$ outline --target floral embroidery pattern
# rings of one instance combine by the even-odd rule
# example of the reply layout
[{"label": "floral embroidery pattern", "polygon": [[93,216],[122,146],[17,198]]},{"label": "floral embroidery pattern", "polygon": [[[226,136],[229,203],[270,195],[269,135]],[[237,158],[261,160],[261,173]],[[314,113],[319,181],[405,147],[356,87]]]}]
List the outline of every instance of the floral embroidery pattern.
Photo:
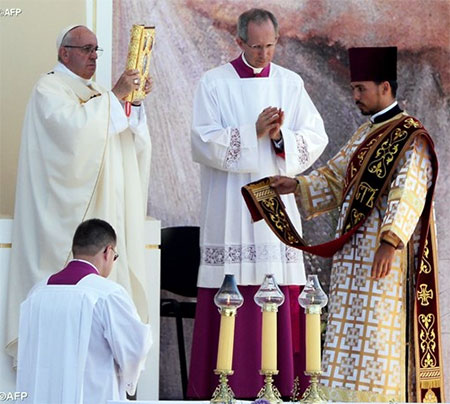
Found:
[{"label": "floral embroidery pattern", "polygon": [[228,169],[236,167],[237,162],[240,158],[241,152],[241,139],[239,129],[233,128],[231,131],[231,135],[230,144],[226,152],[224,167]]},{"label": "floral embroidery pattern", "polygon": [[244,262],[248,263],[265,262],[276,262],[282,260],[288,263],[295,263],[300,262],[300,257],[301,253],[295,248],[275,245],[243,245],[245,246],[235,245],[231,246],[202,247],[201,260],[202,264],[213,265],[235,264]]},{"label": "floral embroidery pattern", "polygon": [[296,141],[298,153],[298,158],[300,166],[300,167],[304,167],[308,166],[309,162],[309,157],[308,148],[306,143],[302,135],[300,134],[296,134]]}]

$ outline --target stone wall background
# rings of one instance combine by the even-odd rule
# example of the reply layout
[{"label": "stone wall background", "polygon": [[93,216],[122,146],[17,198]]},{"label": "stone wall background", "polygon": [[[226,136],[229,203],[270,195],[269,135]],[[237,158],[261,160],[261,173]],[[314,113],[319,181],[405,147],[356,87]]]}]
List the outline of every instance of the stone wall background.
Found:
[{"label": "stone wall background", "polygon": [[[450,268],[450,211],[445,205],[450,199],[450,142],[448,135],[450,124],[450,71],[448,64],[450,53],[450,1],[446,0],[233,0],[114,0],[113,67],[113,82],[124,69],[131,25],[136,22],[156,26],[156,40],[151,63],[151,72],[154,79],[154,91],[145,103],[153,145],[153,155],[148,207],[149,214],[161,220],[163,226],[198,225],[199,209],[199,166],[191,161],[190,130],[193,94],[197,82],[204,71],[235,58],[240,52],[234,41],[236,20],[240,13],[251,7],[267,8],[277,16],[280,24],[280,38],[274,62],[298,72],[304,79],[306,88],[323,118],[330,140],[329,146],[316,164],[321,165],[334,154],[365,119],[354,105],[349,88],[347,48],[354,46],[398,46],[399,101],[402,107],[422,121],[434,139],[440,162],[440,173],[436,198],[436,211],[439,245],[441,317],[444,342],[450,340],[450,277],[444,276]],[[161,326],[161,360],[160,399],[181,398],[177,348],[174,321],[163,319]],[[334,233],[336,214],[304,223],[304,238],[315,243],[329,239]],[[323,284],[327,285],[329,261],[306,257],[308,270],[320,273]],[[446,394],[450,398],[450,343],[444,346]],[[187,345],[191,345],[192,321],[185,320]]]}]

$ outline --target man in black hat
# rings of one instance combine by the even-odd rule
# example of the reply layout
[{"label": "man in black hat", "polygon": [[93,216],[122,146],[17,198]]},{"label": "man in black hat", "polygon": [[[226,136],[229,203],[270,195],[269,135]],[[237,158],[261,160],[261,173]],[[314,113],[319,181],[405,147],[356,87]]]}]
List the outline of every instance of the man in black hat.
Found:
[{"label": "man in black hat", "polygon": [[[273,177],[270,184],[281,194],[296,192],[304,218],[310,218],[340,207],[340,213],[336,237],[344,241],[343,245],[329,254],[333,256],[329,294],[330,298],[328,323],[323,354],[323,373],[321,381],[329,398],[335,401],[423,401],[429,399],[443,400],[442,364],[440,350],[436,257],[432,201],[437,171],[437,162],[431,139],[420,122],[400,109],[396,100],[396,71],[397,51],[395,47],[379,48],[353,48],[349,50],[352,92],[355,102],[363,115],[370,115],[369,120],[357,129],[347,144],[324,166],[310,173],[293,178]],[[418,372],[410,372],[413,365]]]}]

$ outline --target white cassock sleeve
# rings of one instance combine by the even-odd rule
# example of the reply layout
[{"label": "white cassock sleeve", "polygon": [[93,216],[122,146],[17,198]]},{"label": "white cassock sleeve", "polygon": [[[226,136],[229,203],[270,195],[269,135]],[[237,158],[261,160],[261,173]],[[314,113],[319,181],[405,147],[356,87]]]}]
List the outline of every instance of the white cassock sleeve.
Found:
[{"label": "white cassock sleeve", "polygon": [[323,121],[320,115],[303,85],[301,78],[299,91],[295,95],[296,102],[292,106],[288,112],[291,114],[289,121],[284,123],[281,129],[284,142],[284,148],[285,154],[284,158],[278,158],[277,161],[280,171],[286,175],[291,176],[302,172],[309,168],[323,152],[328,142],[328,137],[326,134]]},{"label": "white cassock sleeve", "polygon": [[146,358],[152,342],[150,329],[150,325],[144,324],[140,320],[134,305],[125,291],[121,289],[107,296],[104,308],[104,312],[105,328],[104,335],[110,345],[114,359],[118,367],[118,374],[120,381],[120,391],[125,390],[129,395],[134,395],[136,388],[137,382],[141,372],[144,368]]},{"label": "white cassock sleeve", "polygon": [[[255,124],[248,124],[238,127],[224,126],[222,122],[221,109],[217,95],[213,88],[209,87],[202,78],[197,88],[194,98],[194,106],[191,138],[193,158],[195,162],[220,170],[238,173],[254,173],[258,171],[258,142],[256,132]],[[228,107],[233,108],[230,104]]]}]

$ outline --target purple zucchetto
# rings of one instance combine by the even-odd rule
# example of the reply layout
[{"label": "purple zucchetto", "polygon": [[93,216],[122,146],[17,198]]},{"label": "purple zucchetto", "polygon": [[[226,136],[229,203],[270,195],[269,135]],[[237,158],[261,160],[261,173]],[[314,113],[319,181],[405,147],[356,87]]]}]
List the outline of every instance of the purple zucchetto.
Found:
[{"label": "purple zucchetto", "polygon": [[358,47],[348,49],[350,68],[350,73],[351,81],[388,81],[397,80],[397,47]]}]

